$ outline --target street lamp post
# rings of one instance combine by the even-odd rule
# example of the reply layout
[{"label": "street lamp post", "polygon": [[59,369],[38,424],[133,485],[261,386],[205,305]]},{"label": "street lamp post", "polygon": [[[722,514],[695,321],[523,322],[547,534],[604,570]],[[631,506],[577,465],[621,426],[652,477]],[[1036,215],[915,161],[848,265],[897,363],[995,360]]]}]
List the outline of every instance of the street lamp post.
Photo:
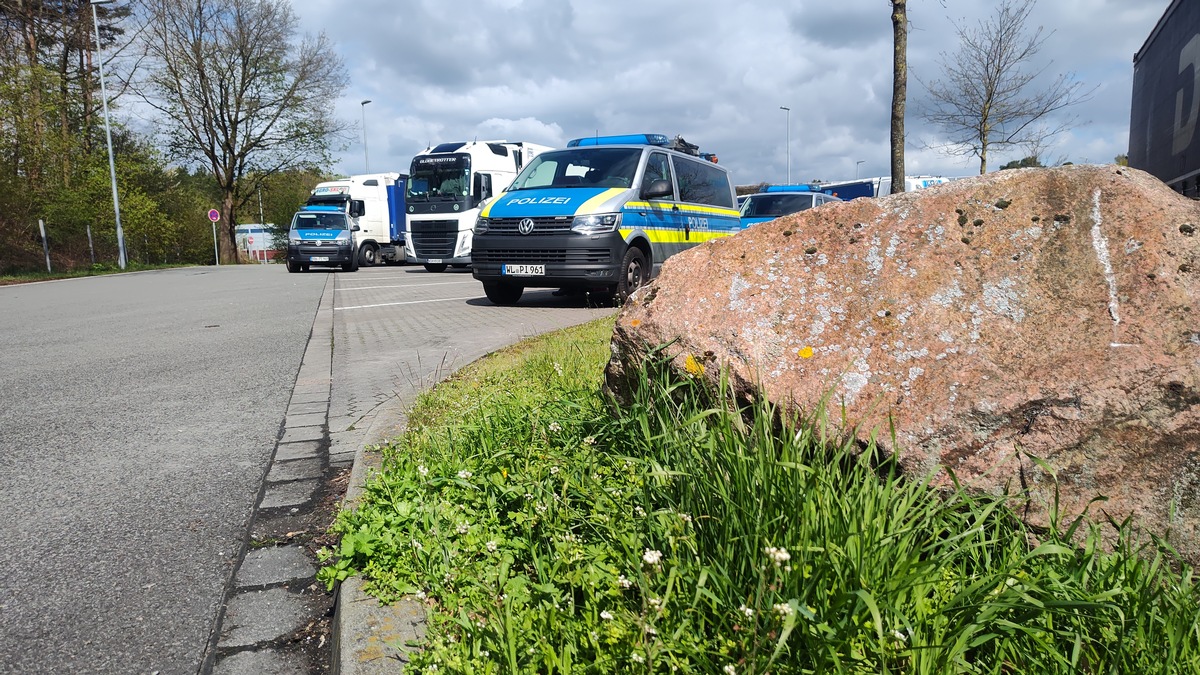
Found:
[{"label": "street lamp post", "polygon": [[787,184],[791,185],[790,168],[790,107],[780,106],[780,109],[785,111],[786,141]]},{"label": "street lamp post", "polygon": [[859,175],[859,167],[863,162],[864,164],[865,160],[857,160],[856,163],[856,168],[855,179],[858,179]]},{"label": "street lamp post", "polygon": [[373,101],[368,99],[361,101],[360,105],[362,112],[363,131],[364,141],[364,151],[365,173],[370,173],[369,168],[369,160],[367,140],[367,134],[365,122],[365,106]]},{"label": "street lamp post", "polygon": [[95,29],[97,49],[97,57],[102,94],[102,98],[109,163],[116,231],[119,252],[118,261],[120,269],[126,269],[126,250],[121,221],[116,174],[111,135],[110,123],[104,75],[103,59],[96,5],[111,3],[115,0],[89,0],[92,10]]}]

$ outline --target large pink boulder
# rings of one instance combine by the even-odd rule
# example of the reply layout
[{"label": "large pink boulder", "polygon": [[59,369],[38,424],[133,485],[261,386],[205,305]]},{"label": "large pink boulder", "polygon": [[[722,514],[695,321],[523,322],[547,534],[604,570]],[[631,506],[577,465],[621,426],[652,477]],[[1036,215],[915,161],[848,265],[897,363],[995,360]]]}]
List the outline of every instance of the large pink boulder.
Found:
[{"label": "large pink boulder", "polygon": [[1098,496],[1108,497],[1089,511],[1096,519],[1129,517],[1172,540],[1191,560],[1200,560],[1200,204],[1178,195],[1146,173],[1117,166],[1081,166],[999,172],[911,193],[830,205],[773,221],[673,256],[654,283],[635,294],[619,314],[607,380],[618,392],[634,385],[629,375],[651,348],[668,342],[675,369],[714,381],[723,367],[744,395],[759,392],[792,411],[811,412],[825,399],[833,432],[879,441],[913,474],[935,472],[944,485],[947,467],[975,490],[1029,492],[1033,499],[1025,516],[1034,525],[1046,525],[1056,481],[1033,457],[1045,463],[1057,477],[1062,515],[1079,514]]}]

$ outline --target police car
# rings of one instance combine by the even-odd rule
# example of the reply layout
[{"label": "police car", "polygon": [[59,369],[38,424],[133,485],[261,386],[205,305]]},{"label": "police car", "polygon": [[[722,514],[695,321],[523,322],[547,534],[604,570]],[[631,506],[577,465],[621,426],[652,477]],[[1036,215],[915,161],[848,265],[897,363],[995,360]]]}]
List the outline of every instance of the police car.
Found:
[{"label": "police car", "polygon": [[694,145],[656,133],[572,139],[565,149],[543,152],[524,168],[509,188],[484,206],[474,228],[472,260],[473,277],[483,283],[485,294],[495,305],[515,305],[527,287],[543,287],[585,291],[604,297],[624,298],[651,279],[666,258],[684,249],[740,231],[741,225],[729,171],[715,163],[715,156],[698,154]]}]

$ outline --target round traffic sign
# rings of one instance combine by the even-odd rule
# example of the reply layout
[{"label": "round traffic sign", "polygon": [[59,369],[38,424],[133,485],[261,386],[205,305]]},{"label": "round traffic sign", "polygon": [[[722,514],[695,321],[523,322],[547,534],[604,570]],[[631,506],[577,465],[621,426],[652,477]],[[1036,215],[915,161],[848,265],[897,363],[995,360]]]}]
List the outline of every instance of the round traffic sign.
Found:
[{"label": "round traffic sign", "polygon": [[253,244],[254,243],[254,239],[253,236],[248,236],[247,240],[249,244]]},{"label": "round traffic sign", "polygon": [[209,209],[208,216],[211,221],[215,222],[219,221],[220,217],[220,212],[216,209]]}]

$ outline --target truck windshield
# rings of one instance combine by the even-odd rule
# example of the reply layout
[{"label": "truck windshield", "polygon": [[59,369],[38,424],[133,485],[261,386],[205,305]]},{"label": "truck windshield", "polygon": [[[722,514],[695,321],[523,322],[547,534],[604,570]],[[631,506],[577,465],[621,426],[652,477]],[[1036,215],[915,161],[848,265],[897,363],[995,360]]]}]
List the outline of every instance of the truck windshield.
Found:
[{"label": "truck windshield", "polygon": [[535,158],[517,177],[509,190],[515,190],[552,187],[631,187],[642,152],[642,148],[610,148],[589,147],[542,153]]},{"label": "truck windshield", "polygon": [[470,177],[470,157],[461,153],[447,156],[419,156],[413,159],[406,195],[407,201],[459,201],[469,198],[471,184]]},{"label": "truck windshield", "polygon": [[308,229],[313,230],[341,230],[348,229],[345,213],[296,213],[291,228],[298,230]]}]

